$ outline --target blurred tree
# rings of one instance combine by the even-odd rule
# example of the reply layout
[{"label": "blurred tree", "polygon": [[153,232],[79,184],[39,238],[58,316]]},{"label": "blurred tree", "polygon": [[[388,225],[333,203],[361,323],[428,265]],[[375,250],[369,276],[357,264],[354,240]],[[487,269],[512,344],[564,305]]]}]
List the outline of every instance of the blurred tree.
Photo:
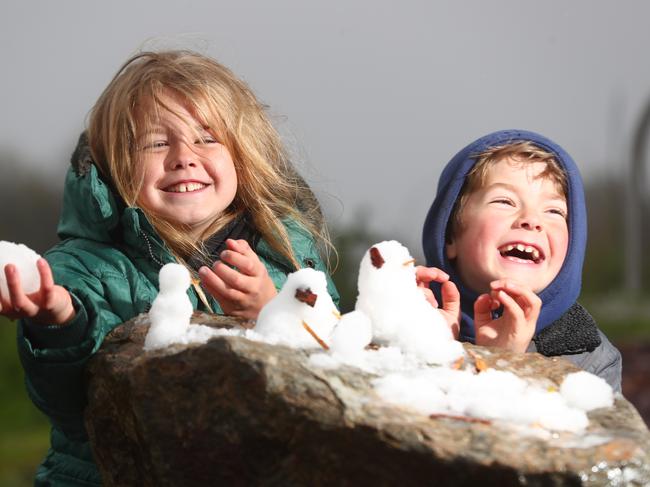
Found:
[{"label": "blurred tree", "polygon": [[63,179],[54,183],[47,180],[33,169],[29,169],[27,165],[18,155],[5,150],[0,152],[0,166],[4,175],[0,180],[0,193],[2,197],[2,203],[0,207],[0,240],[6,240],[24,244],[41,254],[57,242],[56,231],[62,200]]},{"label": "blurred tree", "polygon": [[[624,275],[625,263],[624,252],[625,194],[627,190],[626,186],[622,179],[609,179],[601,178],[590,181],[585,187],[588,212],[589,235],[583,277],[583,288],[585,293],[592,294],[609,294],[621,292],[624,286]],[[646,257],[642,262],[642,286],[643,294],[647,296],[650,292],[650,258]],[[644,242],[648,242],[650,237],[650,223],[641,229],[642,249]],[[643,217],[641,221],[650,222],[650,211],[646,203],[640,210]]]}]

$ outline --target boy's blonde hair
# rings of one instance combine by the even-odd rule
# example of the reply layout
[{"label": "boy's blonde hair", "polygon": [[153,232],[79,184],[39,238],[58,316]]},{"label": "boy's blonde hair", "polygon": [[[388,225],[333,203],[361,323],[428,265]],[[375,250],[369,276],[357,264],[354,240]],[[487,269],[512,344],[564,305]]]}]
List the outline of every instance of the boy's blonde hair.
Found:
[{"label": "boy's blonde hair", "polygon": [[467,175],[450,217],[447,228],[446,237],[447,242],[451,242],[456,234],[462,230],[462,214],[468,198],[471,194],[484,186],[489,169],[495,164],[507,158],[520,164],[537,163],[541,162],[546,164],[546,169],[535,177],[549,179],[555,183],[558,191],[566,200],[568,192],[567,176],[553,154],[527,141],[513,143],[492,147],[476,156],[477,161]]},{"label": "boy's blonde hair", "polygon": [[248,86],[228,69],[211,58],[189,51],[165,51],[161,52],[143,52],[134,56],[123,65],[100,97],[91,112],[88,129],[89,143],[95,161],[104,177],[108,179],[128,206],[136,206],[143,175],[139,168],[138,148],[136,144],[140,136],[148,132],[160,111],[171,111],[162,100],[167,92],[179,97],[220,143],[228,149],[234,162],[238,183],[235,199],[196,242],[185,229],[162,219],[146,209],[142,209],[158,233],[177,256],[184,259],[197,252],[205,253],[202,244],[208,237],[245,212],[251,216],[253,225],[275,250],[285,257],[296,269],[301,267],[294,254],[282,218],[291,217],[313,234],[325,249],[331,246],[317,200],[290,162],[278,134],[265,114],[265,108],[256,98]]}]

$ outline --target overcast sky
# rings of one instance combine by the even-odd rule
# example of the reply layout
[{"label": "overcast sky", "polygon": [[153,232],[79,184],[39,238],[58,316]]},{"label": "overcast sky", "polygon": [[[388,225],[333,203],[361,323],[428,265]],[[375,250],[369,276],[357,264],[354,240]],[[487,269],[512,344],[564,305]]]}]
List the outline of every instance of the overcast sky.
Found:
[{"label": "overcast sky", "polygon": [[297,164],[326,206],[331,224],[339,225],[350,221],[361,207],[373,211],[368,221],[387,238],[399,238],[411,246],[419,246],[421,227],[443,165],[463,146],[487,132],[504,128],[522,128],[537,131],[557,141],[573,155],[586,178],[623,172],[632,127],[650,93],[649,31],[650,2],[589,0],[411,1],[406,0],[292,1],[61,1],[5,1],[0,11],[0,49],[3,66],[0,81],[0,148],[28,162],[35,175],[50,177],[54,184],[61,184],[69,156],[90,108],[121,63],[140,48],[179,47],[197,49],[220,60],[250,84],[260,99],[271,107],[272,116],[296,157]]}]

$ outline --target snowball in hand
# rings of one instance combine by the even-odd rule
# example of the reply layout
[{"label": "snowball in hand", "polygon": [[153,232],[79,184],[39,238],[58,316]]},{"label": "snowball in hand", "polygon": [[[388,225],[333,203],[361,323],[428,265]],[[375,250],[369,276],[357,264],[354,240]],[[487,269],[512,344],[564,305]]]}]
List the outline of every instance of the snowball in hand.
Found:
[{"label": "snowball in hand", "polygon": [[189,271],[181,264],[169,263],[162,267],[159,274],[159,293],[156,297],[149,312],[150,327],[146,337],[144,346],[145,350],[161,348],[181,340],[188,330],[193,311],[193,307],[187,294],[187,290],[191,283]]},{"label": "snowball in hand", "polygon": [[6,241],[0,241],[0,291],[4,297],[9,298],[8,289],[4,269],[7,264],[14,264],[18,270],[23,290],[27,294],[33,293],[39,290],[40,286],[40,278],[36,264],[40,256],[31,249],[23,244],[17,244]]}]

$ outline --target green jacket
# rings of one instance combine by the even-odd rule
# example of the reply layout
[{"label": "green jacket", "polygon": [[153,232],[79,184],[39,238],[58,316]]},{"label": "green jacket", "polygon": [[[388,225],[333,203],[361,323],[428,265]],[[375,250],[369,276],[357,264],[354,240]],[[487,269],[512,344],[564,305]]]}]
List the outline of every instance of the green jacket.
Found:
[{"label": "green jacket", "polygon": [[[158,273],[163,264],[174,261],[173,257],[156,234],[140,209],[120,207],[116,198],[99,176],[93,165],[85,175],[79,175],[70,169],[66,178],[63,208],[58,230],[62,241],[45,254],[54,274],[55,282],[70,290],[77,313],[72,322],[63,327],[37,325],[22,319],[18,328],[18,350],[25,371],[27,391],[34,404],[48,416],[52,425],[51,448],[37,472],[35,485],[101,485],[101,479],[94,462],[83,419],[86,400],[83,378],[85,364],[99,348],[104,338],[114,327],[148,310],[158,291]],[[297,260],[303,264],[327,272],[310,234],[294,222],[287,220],[286,225]],[[273,251],[262,239],[256,249],[277,288],[281,287],[292,268],[287,260]],[[194,288],[189,288],[188,293],[195,309],[206,311]],[[329,291],[337,302],[338,294],[328,275]],[[221,312],[218,303],[210,297],[213,310]]]}]

